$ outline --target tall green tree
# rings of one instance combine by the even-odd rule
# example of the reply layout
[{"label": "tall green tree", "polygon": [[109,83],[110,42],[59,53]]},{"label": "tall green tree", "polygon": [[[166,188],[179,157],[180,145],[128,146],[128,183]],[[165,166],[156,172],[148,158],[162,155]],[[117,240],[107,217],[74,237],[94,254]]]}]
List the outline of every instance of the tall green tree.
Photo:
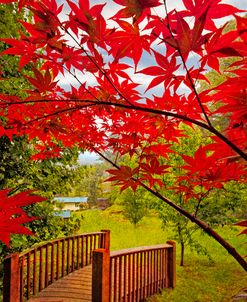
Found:
[{"label": "tall green tree", "polygon": [[145,191],[140,188],[135,191],[131,190],[133,189],[128,189],[121,193],[119,197],[121,201],[121,203],[123,210],[123,215],[136,227],[138,224],[147,213],[148,211],[148,202],[145,196]]},{"label": "tall green tree", "polygon": [[[24,69],[20,70],[19,65],[20,59],[14,56],[1,55],[0,58],[0,70],[1,76],[0,89],[0,93],[10,93],[14,95],[22,97],[26,95],[26,90],[31,87],[24,75],[32,75],[32,64],[26,65]],[[31,16],[30,12],[18,11],[18,8],[16,4],[11,3],[7,5],[0,4],[0,38],[16,38],[20,37],[20,31],[24,29],[20,23],[19,20],[27,21]],[[7,49],[7,44],[0,40],[0,53]]]},{"label": "tall green tree", "polygon": [[[0,189],[12,188],[11,194],[30,189],[47,198],[48,201],[25,207],[25,211],[31,216],[39,217],[40,219],[29,223],[29,228],[37,235],[34,237],[19,235],[13,236],[11,250],[0,242],[0,260],[8,253],[28,247],[34,243],[60,236],[68,233],[69,227],[72,233],[73,231],[72,223],[68,228],[66,224],[60,217],[54,217],[54,206],[52,203],[53,196],[57,194],[67,194],[71,189],[70,183],[75,176],[74,166],[76,165],[78,157],[78,151],[76,148],[72,149],[64,148],[61,159],[32,160],[37,152],[35,143],[37,141],[28,139],[27,135],[19,136],[10,133],[10,136],[4,135],[0,135]],[[0,57],[0,68],[2,81],[0,81],[0,94],[5,93],[10,93],[21,98],[27,96],[27,91],[31,86],[26,77],[33,75],[33,64],[28,64],[21,70],[18,68],[20,59],[14,56],[8,56],[4,55]],[[0,38],[18,38],[23,27],[18,21],[27,21],[32,17],[29,11],[18,11],[17,5],[13,4],[4,5],[0,4]],[[7,44],[0,40],[0,52],[6,50]],[[0,119],[2,123],[6,123],[4,119],[1,115]],[[16,125],[9,125],[10,128]]]},{"label": "tall green tree", "polygon": [[[244,200],[247,188],[246,184],[242,184],[237,182],[230,182],[225,185],[223,190],[220,188],[208,187],[206,190],[198,181],[197,186],[191,185],[190,178],[184,176],[186,165],[184,158],[192,156],[201,144],[207,145],[211,142],[211,138],[198,128],[197,131],[191,131],[190,127],[185,127],[185,137],[180,139],[173,147],[177,151],[176,155],[170,153],[168,163],[173,169],[162,178],[163,186],[168,196],[175,201],[177,205],[188,211],[192,212],[194,216],[206,222],[212,227],[217,227],[228,224],[233,225],[236,220],[244,218],[244,212],[247,204]],[[164,228],[169,227],[173,232],[173,239],[179,243],[181,252],[180,259],[180,265],[183,266],[185,262],[185,251],[187,247],[199,254],[207,255],[211,261],[213,257],[208,252],[206,247],[195,239],[196,232],[200,231],[199,227],[190,223],[190,221],[164,204],[156,200],[156,202],[151,202],[152,208],[156,209],[163,223]],[[238,189],[238,194],[235,193]]]}]

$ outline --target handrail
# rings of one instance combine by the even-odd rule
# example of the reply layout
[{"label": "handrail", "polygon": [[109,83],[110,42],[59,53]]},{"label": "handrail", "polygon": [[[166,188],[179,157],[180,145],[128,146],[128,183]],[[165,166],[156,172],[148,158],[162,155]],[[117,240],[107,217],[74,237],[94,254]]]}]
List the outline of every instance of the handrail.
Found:
[{"label": "handrail", "polygon": [[92,302],[117,302],[121,301],[136,302],[142,301],[154,294],[159,293],[161,289],[175,286],[176,278],[175,260],[176,246],[174,241],[167,241],[167,243],[153,246],[145,246],[136,248],[126,249],[119,251],[110,252],[104,249],[100,249],[93,251],[93,277]]},{"label": "handrail", "polygon": [[169,248],[172,246],[169,244],[158,244],[160,245],[144,246],[132,248],[129,248],[116,251],[112,251],[110,254],[110,257],[113,258],[119,256],[123,256],[129,254],[143,251],[147,251],[157,249],[165,248]]},{"label": "handrail", "polygon": [[169,241],[165,244],[126,249],[110,253],[110,231],[106,230],[102,230],[101,232],[81,234],[73,236],[61,238],[39,245],[19,254],[17,253],[10,255],[4,259],[3,302],[25,302],[58,279],[63,277],[74,271],[92,263],[92,302],[139,302],[154,294],[159,292],[163,287],[174,287],[176,280],[175,255],[176,249],[175,242]]},{"label": "handrail", "polygon": [[4,263],[4,275],[3,286],[4,290],[3,295],[3,302],[24,302],[60,278],[65,276],[72,272],[92,263],[92,251],[98,248],[109,248],[109,241],[107,238],[107,231],[100,231],[102,232],[97,232],[81,234],[56,239],[52,241],[41,244],[19,254],[18,253],[12,254],[5,258]]},{"label": "handrail", "polygon": [[[38,243],[37,243],[33,246],[30,248],[19,253],[19,256],[22,256],[42,246],[48,245],[52,245],[52,243],[55,243],[59,241],[65,240],[69,238],[76,238],[81,236],[81,235],[85,236],[90,235],[97,235],[102,233],[104,232],[87,232],[89,233],[77,234],[76,234],[72,236],[66,236],[57,238],[51,241],[46,241]],[[7,257],[9,257],[8,255]]]}]

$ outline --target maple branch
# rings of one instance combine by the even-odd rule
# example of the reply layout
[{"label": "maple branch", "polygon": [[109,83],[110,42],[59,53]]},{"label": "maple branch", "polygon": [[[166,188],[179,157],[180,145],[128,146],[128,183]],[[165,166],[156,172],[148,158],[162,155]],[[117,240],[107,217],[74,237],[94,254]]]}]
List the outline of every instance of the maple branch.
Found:
[{"label": "maple branch", "polygon": [[60,25],[63,30],[70,36],[80,49],[84,52],[87,57],[95,66],[100,72],[107,80],[113,88],[118,94],[121,98],[125,100],[129,105],[133,105],[132,104],[122,93],[116,86],[107,73],[104,68],[100,67],[98,63],[91,57],[85,49],[74,37],[60,22]]},{"label": "maple branch", "polygon": [[59,114],[65,113],[78,110],[81,109],[87,108],[89,107],[96,106],[96,104],[86,104],[88,105],[74,107],[72,108],[68,108],[60,110],[57,111],[46,115],[44,115],[40,117],[38,117],[27,122],[22,125],[25,126],[26,126],[35,122],[38,121],[54,116],[58,115]]},{"label": "maple branch", "polygon": [[[94,105],[99,104],[101,103],[96,103],[96,102],[92,100],[88,100],[72,99],[45,99],[41,98],[43,99],[28,100],[18,101],[11,102],[7,102],[1,103],[0,101],[0,105],[4,105],[8,106],[22,104],[26,104],[41,103],[45,103],[49,102],[53,103],[68,103],[72,102],[77,103],[87,103],[91,102]],[[101,102],[100,99],[99,102]],[[2,108],[4,108],[3,106]]]},{"label": "maple branch", "polygon": [[247,154],[240,149],[231,141],[221,133],[214,128],[205,123],[188,117],[183,115],[167,111],[165,111],[157,109],[150,108],[137,106],[135,105],[129,106],[124,104],[116,103],[101,101],[100,105],[107,105],[128,109],[141,111],[149,113],[153,113],[158,115],[174,117],[197,125],[205,129],[214,134],[227,144],[230,147],[244,159],[247,161]]},{"label": "maple branch", "polygon": [[[146,184],[139,180],[133,177],[130,178],[134,181],[138,181],[138,184],[141,186],[153,195],[163,201],[170,206],[175,210],[184,216],[204,230],[208,235],[212,237],[231,254],[234,258],[241,266],[246,272],[247,270],[247,263],[241,255],[237,252],[235,248],[231,245],[222,237],[215,231],[206,223],[195,216],[188,212],[183,208],[179,206],[169,199],[160,194],[159,192],[155,191],[146,185]],[[114,167],[120,171],[120,167],[115,163],[108,158],[94,147],[93,148],[94,152],[96,153]]]},{"label": "maple branch", "polygon": [[[197,125],[202,128],[205,129],[214,134],[221,140],[224,142],[246,161],[247,161],[247,154],[243,151],[225,136],[216,129],[203,122],[199,121],[177,113],[156,109],[134,105],[128,105],[119,103],[115,103],[107,101],[82,100],[76,99],[78,100],[72,99],[67,99],[65,100],[60,100],[58,101],[71,102],[76,102],[74,101],[80,102],[84,102],[84,103],[88,102],[91,103],[87,106],[89,107],[95,105],[95,106],[100,105],[112,106],[131,110],[135,110],[145,112],[169,117],[173,117],[190,123]],[[14,102],[4,103],[6,106],[6,104],[11,105],[23,103],[31,103],[35,101],[24,101],[22,102]],[[83,108],[83,106],[80,107],[72,108],[68,109],[70,110],[72,109],[74,110]],[[58,100],[47,100],[48,101],[52,101],[56,102]],[[43,103],[45,100],[42,100]],[[43,118],[41,117],[40,117],[41,120]],[[87,105],[85,105],[86,109]],[[66,108],[65,111],[67,110]],[[54,115],[56,114],[51,114]]]},{"label": "maple branch", "polygon": [[179,47],[178,48],[178,52],[182,60],[183,65],[187,74],[191,87],[195,95],[199,105],[208,124],[211,128],[214,128],[211,123],[202,104],[201,100],[199,96],[194,83],[191,76],[181,51]]},{"label": "maple branch", "polygon": [[[209,126],[209,127],[213,128],[213,127],[209,119],[203,106],[200,98],[197,91],[194,83],[191,76],[186,64],[186,62],[183,56],[182,52],[178,43],[177,44],[177,48],[173,47],[178,51],[178,53],[181,59],[187,75],[192,89],[195,95],[197,101],[207,122]],[[167,6],[166,1],[167,0],[164,0],[164,7],[165,7],[167,23],[167,27],[170,33],[172,38],[175,40],[175,38],[171,28],[169,19]],[[167,42],[164,39],[159,37],[159,39],[163,41],[163,42]]]},{"label": "maple branch", "polygon": [[[85,90],[86,91],[94,98],[99,101],[101,101],[86,87],[85,83],[82,82],[77,76],[77,75],[70,71],[69,68],[68,68],[61,63],[58,62],[54,60],[50,60],[60,66],[64,69],[73,77],[74,77],[75,81],[76,79],[80,85],[82,85]],[[49,57],[48,60],[50,59]]]}]

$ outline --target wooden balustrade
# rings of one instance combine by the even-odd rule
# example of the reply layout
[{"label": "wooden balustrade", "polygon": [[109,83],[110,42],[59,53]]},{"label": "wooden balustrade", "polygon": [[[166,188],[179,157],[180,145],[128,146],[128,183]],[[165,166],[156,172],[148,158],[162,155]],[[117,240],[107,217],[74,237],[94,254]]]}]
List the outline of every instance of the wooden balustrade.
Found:
[{"label": "wooden balustrade", "polygon": [[24,302],[48,286],[56,280],[67,275],[72,272],[85,266],[91,264],[92,258],[92,251],[98,248],[105,248],[109,249],[109,231],[102,231],[102,232],[83,234],[63,238],[52,241],[33,248],[21,254],[16,253],[9,256],[4,260],[3,298],[3,302]]},{"label": "wooden balustrade", "polygon": [[92,302],[135,302],[144,301],[147,297],[160,292],[160,290],[166,287],[174,287],[176,282],[175,265],[175,257],[176,249],[175,242],[169,240],[166,244],[129,249],[110,253],[105,249],[100,249],[93,251],[93,275]]},{"label": "wooden balustrade", "polygon": [[3,302],[25,302],[55,281],[85,266],[92,264],[92,302],[137,302],[144,301],[147,297],[160,292],[160,290],[166,287],[174,287],[176,280],[176,266],[175,268],[176,247],[174,241],[169,241],[165,244],[128,249],[110,253],[110,233],[107,229],[100,232],[84,234],[58,239],[35,247],[21,254],[16,253],[9,256],[4,260]]}]

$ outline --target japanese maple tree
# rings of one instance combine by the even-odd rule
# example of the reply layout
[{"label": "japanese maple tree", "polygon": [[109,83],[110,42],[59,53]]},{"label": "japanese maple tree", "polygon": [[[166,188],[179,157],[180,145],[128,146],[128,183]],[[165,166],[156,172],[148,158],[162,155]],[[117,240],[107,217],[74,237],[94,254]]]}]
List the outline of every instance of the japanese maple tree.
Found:
[{"label": "japanese maple tree", "polygon": [[[61,149],[61,142],[67,149],[76,144],[83,149],[96,152],[113,165],[113,169],[109,171],[112,175],[109,179],[118,183],[122,189],[141,186],[168,204],[200,227],[216,240],[247,270],[247,263],[235,249],[205,223],[192,213],[188,212],[161,194],[158,189],[163,185],[160,176],[170,171],[171,167],[163,161],[175,150],[171,146],[185,135],[181,126],[183,122],[193,128],[200,127],[211,140],[210,144],[202,144],[193,156],[183,155],[185,175],[180,177],[188,178],[191,188],[199,183],[207,190],[211,187],[223,188],[225,183],[231,180],[246,182],[246,127],[247,113],[246,92],[247,70],[247,19],[243,16],[244,12],[220,0],[183,0],[176,9],[170,9],[166,0],[118,0],[97,4],[90,0],[66,1],[61,6],[54,0],[23,0],[19,1],[1,0],[0,3],[18,2],[19,9],[29,9],[33,14],[32,22],[21,22],[27,33],[21,33],[19,40],[10,38],[2,40],[10,46],[3,53],[20,57],[20,69],[27,65],[40,65],[39,69],[33,68],[33,77],[26,77],[34,89],[27,91],[28,96],[22,99],[9,95],[1,95],[1,116],[0,133],[9,136],[27,134],[29,138],[38,138],[38,153],[34,159],[43,159],[50,156],[59,156]],[[222,84],[207,90],[199,90],[200,81],[207,80],[205,73],[212,69],[219,73],[223,72],[219,66],[224,58],[232,58],[232,62],[225,72],[226,79]],[[119,165],[118,158],[126,154],[137,159],[135,166]],[[237,26],[228,32],[220,21],[222,17],[234,18]],[[224,128],[217,124],[220,116],[228,120]],[[116,155],[115,159],[106,157],[107,151]],[[180,191],[187,193],[188,187],[181,187]],[[109,16],[109,6],[116,9]]]}]

